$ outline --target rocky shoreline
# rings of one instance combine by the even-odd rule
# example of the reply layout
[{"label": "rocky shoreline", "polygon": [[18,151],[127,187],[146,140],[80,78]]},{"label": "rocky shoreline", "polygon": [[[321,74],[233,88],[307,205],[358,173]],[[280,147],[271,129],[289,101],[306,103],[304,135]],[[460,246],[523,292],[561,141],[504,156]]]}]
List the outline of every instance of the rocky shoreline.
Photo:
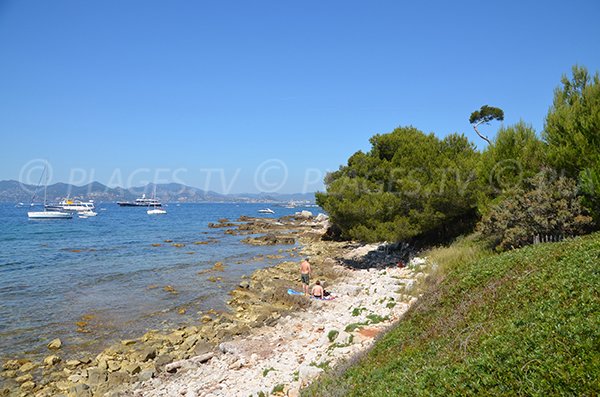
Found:
[{"label": "rocky shoreline", "polygon": [[197,325],[182,327],[169,333],[150,331],[138,339],[124,340],[107,348],[94,358],[82,358],[63,361],[60,356],[60,341],[53,341],[52,354],[39,363],[22,360],[11,360],[3,363],[1,374],[9,385],[0,391],[0,396],[165,396],[170,395],[207,396],[227,396],[277,392],[281,395],[297,395],[301,386],[309,382],[327,366],[332,366],[371,346],[374,336],[399,318],[416,299],[407,292],[423,274],[414,268],[391,268],[364,270],[350,270],[341,264],[356,262],[375,253],[373,267],[383,267],[392,259],[378,247],[336,242],[323,242],[320,238],[327,228],[327,218],[300,213],[296,216],[279,219],[240,217],[238,224],[223,220],[211,227],[224,227],[224,233],[253,235],[243,241],[250,244],[301,244],[301,250],[296,247],[287,250],[291,257],[310,255],[313,266],[313,280],[320,279],[337,298],[331,301],[318,301],[286,294],[289,287],[300,289],[297,260],[284,261],[273,267],[259,270],[232,292],[229,304],[232,310],[224,313],[208,312],[201,317]]}]

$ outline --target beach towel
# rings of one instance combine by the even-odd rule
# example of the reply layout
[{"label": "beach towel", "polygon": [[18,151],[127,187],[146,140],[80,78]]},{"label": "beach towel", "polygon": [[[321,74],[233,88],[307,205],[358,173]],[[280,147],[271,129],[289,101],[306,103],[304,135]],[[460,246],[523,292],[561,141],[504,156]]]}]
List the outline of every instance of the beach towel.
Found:
[{"label": "beach towel", "polygon": [[[322,298],[317,298],[313,296],[309,297],[312,299],[321,300],[327,301],[335,299],[335,296],[334,296],[330,294],[329,296],[326,296]],[[290,295],[304,295],[304,293],[290,288],[287,292]]]}]

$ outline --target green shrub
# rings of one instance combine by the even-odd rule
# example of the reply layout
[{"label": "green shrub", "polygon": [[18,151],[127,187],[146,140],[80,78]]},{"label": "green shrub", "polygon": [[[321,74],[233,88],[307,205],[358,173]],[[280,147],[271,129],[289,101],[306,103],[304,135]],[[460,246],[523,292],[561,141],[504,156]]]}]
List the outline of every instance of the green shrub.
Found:
[{"label": "green shrub", "polygon": [[528,190],[518,189],[511,195],[492,208],[482,220],[479,226],[482,235],[490,241],[493,246],[500,250],[518,248],[533,243],[536,236],[552,236],[557,239],[586,233],[593,226],[593,221],[581,204],[581,198],[577,196],[577,186],[574,180],[564,177],[553,179],[551,172],[545,172],[537,175],[531,179]]},{"label": "green shrub", "polygon": [[263,377],[266,377],[269,372],[274,371],[276,370],[272,367],[271,367],[269,368],[264,369],[262,373]]},{"label": "green shrub", "polygon": [[347,165],[328,175],[325,180],[327,192],[316,194],[317,203],[329,213],[332,221],[342,238],[366,241],[396,241],[419,236],[435,239],[471,229],[476,221],[476,198],[477,184],[475,172],[479,156],[472,143],[463,135],[451,134],[440,140],[433,133],[426,134],[413,127],[401,127],[387,134],[377,134],[370,139],[371,149],[368,153],[357,152],[348,159]]},{"label": "green shrub", "polygon": [[327,338],[328,337],[329,342],[333,342],[337,337],[339,335],[339,331],[337,330],[330,330],[332,331],[329,331]]},{"label": "green shrub", "polygon": [[352,332],[359,328],[361,328],[368,324],[368,322],[364,322],[362,323],[353,323],[349,324],[345,327],[345,331],[348,332]]},{"label": "green shrub", "polygon": [[352,310],[352,316],[357,317],[355,316],[359,316],[362,312],[366,310],[366,308],[362,307],[357,307]]}]

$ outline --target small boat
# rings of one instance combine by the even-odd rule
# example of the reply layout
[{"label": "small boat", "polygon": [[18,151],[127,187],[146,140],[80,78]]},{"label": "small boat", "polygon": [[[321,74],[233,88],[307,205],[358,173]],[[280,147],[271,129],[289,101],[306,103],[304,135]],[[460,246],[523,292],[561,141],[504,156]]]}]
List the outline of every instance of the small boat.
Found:
[{"label": "small boat", "polygon": [[[161,204],[155,199],[156,193],[156,187],[155,185],[152,199],[148,199],[152,202],[148,204],[148,208],[147,213],[149,215],[157,215],[166,214],[167,212],[166,210],[162,208],[158,208]],[[151,205],[154,208],[150,209]]]},{"label": "small boat", "polygon": [[74,215],[70,212],[54,211],[43,210],[45,211],[32,211],[28,212],[28,217],[31,219],[71,219]]},{"label": "small boat", "polygon": [[269,208],[265,208],[267,209],[262,209],[258,210],[259,213],[274,214],[275,212]]},{"label": "small boat", "polygon": [[97,216],[97,213],[93,211],[89,210],[87,211],[83,211],[79,212],[79,217],[90,217]]},{"label": "small boat", "polygon": [[[50,210],[46,208],[47,192],[47,179],[46,166],[39,181],[41,182],[41,178],[45,176],[46,178],[44,184],[44,202],[43,211],[28,211],[28,218],[33,219],[71,219],[73,216],[71,212],[69,212],[58,210]],[[35,198],[35,192],[34,195]],[[33,197],[32,200],[33,203]]]}]

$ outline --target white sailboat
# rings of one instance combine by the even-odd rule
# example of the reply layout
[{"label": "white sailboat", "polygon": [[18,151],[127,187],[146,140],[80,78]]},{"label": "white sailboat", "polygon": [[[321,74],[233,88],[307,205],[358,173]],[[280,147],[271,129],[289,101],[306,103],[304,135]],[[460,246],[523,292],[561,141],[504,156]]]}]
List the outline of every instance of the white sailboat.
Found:
[{"label": "white sailboat", "polygon": [[27,216],[31,219],[70,219],[74,216],[69,212],[48,210],[46,207],[47,195],[47,181],[46,168],[44,168],[43,175],[45,177],[44,184],[44,207],[43,211],[29,211]]},{"label": "white sailboat", "polygon": [[[160,215],[165,214],[168,212],[162,208],[157,206],[158,201],[155,196],[156,196],[156,186],[154,186],[154,189],[153,196],[149,205],[148,206],[147,214],[150,215]],[[152,210],[150,207],[153,206]]]}]

